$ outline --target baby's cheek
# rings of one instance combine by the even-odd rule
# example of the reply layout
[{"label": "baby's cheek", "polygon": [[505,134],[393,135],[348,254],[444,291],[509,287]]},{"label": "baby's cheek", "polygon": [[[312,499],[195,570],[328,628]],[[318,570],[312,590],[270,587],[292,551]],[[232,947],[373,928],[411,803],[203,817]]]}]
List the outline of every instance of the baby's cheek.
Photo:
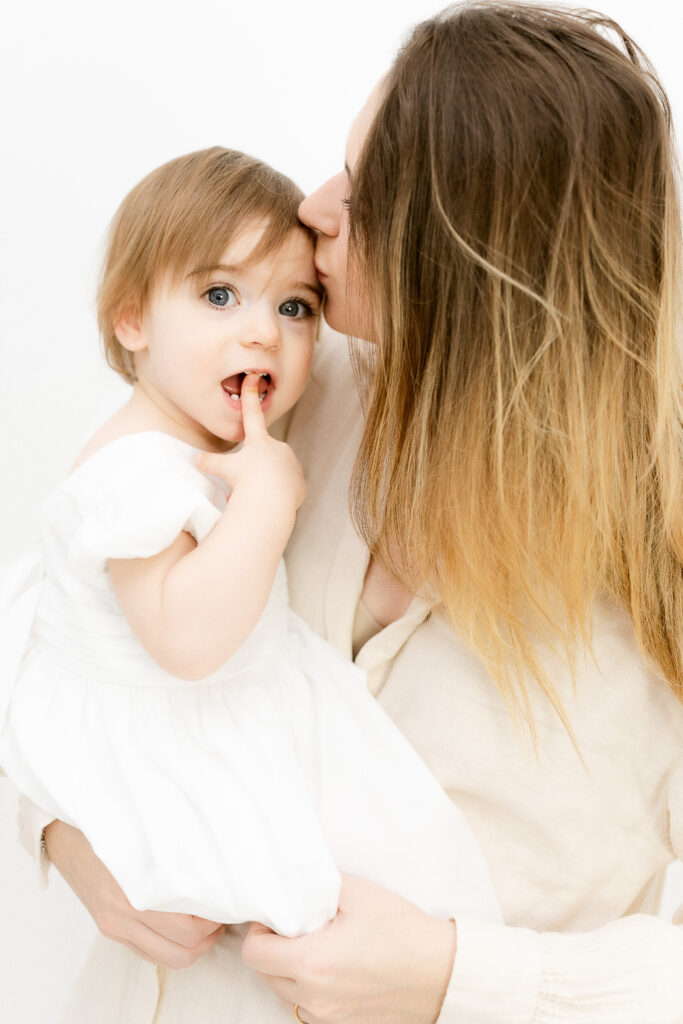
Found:
[{"label": "baby's cheek", "polygon": [[309,359],[306,365],[301,368],[298,377],[295,402],[299,398],[305,389],[310,376],[311,363],[311,359]]}]

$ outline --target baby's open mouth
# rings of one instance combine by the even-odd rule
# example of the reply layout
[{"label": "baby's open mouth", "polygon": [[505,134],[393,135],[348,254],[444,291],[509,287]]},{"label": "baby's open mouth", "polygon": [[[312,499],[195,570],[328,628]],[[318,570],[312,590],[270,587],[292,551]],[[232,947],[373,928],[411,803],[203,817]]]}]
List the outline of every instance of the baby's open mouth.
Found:
[{"label": "baby's open mouth", "polygon": [[[242,385],[247,373],[241,372],[224,379],[221,383],[224,392],[237,404],[240,400]],[[259,372],[258,390],[259,394],[259,401],[263,404],[272,386],[272,382],[271,375],[266,372]]]}]

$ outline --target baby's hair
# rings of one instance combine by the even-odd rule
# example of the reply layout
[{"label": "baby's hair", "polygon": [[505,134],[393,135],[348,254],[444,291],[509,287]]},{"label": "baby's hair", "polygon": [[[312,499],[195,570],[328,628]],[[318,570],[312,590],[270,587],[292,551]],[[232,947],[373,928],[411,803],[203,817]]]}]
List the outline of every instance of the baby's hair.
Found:
[{"label": "baby's hair", "polygon": [[176,158],[149,173],[124,199],[112,221],[97,301],[98,321],[108,364],[131,383],[135,380],[133,355],[120,344],[114,329],[127,309],[142,313],[151,292],[163,274],[176,282],[193,267],[216,265],[230,242],[255,219],[268,225],[249,260],[260,260],[277,249],[293,229],[308,230],[299,222],[297,212],[304,193],[288,178],[259,160],[236,151],[215,147]]}]

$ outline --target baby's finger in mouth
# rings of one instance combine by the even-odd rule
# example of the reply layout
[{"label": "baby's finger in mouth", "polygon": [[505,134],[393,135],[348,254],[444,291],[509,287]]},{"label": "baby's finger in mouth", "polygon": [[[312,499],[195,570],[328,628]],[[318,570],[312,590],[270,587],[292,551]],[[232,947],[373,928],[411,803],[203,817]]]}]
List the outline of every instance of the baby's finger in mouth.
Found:
[{"label": "baby's finger in mouth", "polygon": [[241,391],[241,406],[245,438],[263,436],[267,433],[264,415],[259,398],[259,375],[251,373],[244,378]]}]

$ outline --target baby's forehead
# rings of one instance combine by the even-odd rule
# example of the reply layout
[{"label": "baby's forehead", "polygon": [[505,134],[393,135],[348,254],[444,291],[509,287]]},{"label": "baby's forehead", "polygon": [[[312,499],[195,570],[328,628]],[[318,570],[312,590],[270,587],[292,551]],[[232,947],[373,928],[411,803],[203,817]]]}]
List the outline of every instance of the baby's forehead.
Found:
[{"label": "baby's forehead", "polygon": [[296,260],[314,260],[315,241],[312,232],[303,224],[292,225],[286,223],[279,232],[271,222],[256,222],[248,224],[227,241],[220,258],[220,262],[225,264],[245,267],[266,261],[274,262]]},{"label": "baby's forehead", "polygon": [[[279,256],[290,254],[295,254],[303,258],[313,258],[315,247],[315,237],[310,228],[303,224],[292,226],[288,225],[278,240],[271,242],[267,249],[267,253]],[[254,249],[254,256],[258,257],[258,252]]]},{"label": "baby's forehead", "polygon": [[244,231],[227,245],[220,258],[219,262],[223,265],[242,268],[245,272],[253,269],[267,267],[274,273],[287,273],[287,267],[297,268],[298,273],[304,265],[315,274],[314,258],[315,248],[314,239],[309,229],[302,225],[293,227],[288,225],[280,237],[274,237],[272,230],[264,231],[262,227],[258,227]]},{"label": "baby's forehead", "polygon": [[256,222],[248,224],[223,241],[207,246],[195,244],[183,260],[174,252],[167,261],[161,257],[152,285],[153,288],[165,281],[177,283],[188,277],[196,277],[211,273],[218,269],[247,271],[263,264],[277,265],[296,264],[300,267],[305,263],[315,270],[314,264],[315,242],[312,232],[304,224],[284,225],[282,231],[275,232],[271,223]]},{"label": "baby's forehead", "polygon": [[284,258],[291,257],[309,261],[313,264],[315,251],[315,240],[310,230],[303,225],[292,229],[279,246],[276,247],[275,252],[276,258]]},{"label": "baby's forehead", "polygon": [[280,237],[274,236],[271,225],[267,225],[267,234],[263,224],[250,225],[228,241],[224,248],[196,251],[189,262],[177,263],[160,268],[151,285],[149,295],[167,295],[179,288],[183,289],[197,282],[203,287],[211,279],[221,280],[223,284],[250,287],[276,292],[288,289],[306,289],[321,298],[323,293],[318,278],[314,260],[315,244],[312,232],[304,225],[287,225]]}]

